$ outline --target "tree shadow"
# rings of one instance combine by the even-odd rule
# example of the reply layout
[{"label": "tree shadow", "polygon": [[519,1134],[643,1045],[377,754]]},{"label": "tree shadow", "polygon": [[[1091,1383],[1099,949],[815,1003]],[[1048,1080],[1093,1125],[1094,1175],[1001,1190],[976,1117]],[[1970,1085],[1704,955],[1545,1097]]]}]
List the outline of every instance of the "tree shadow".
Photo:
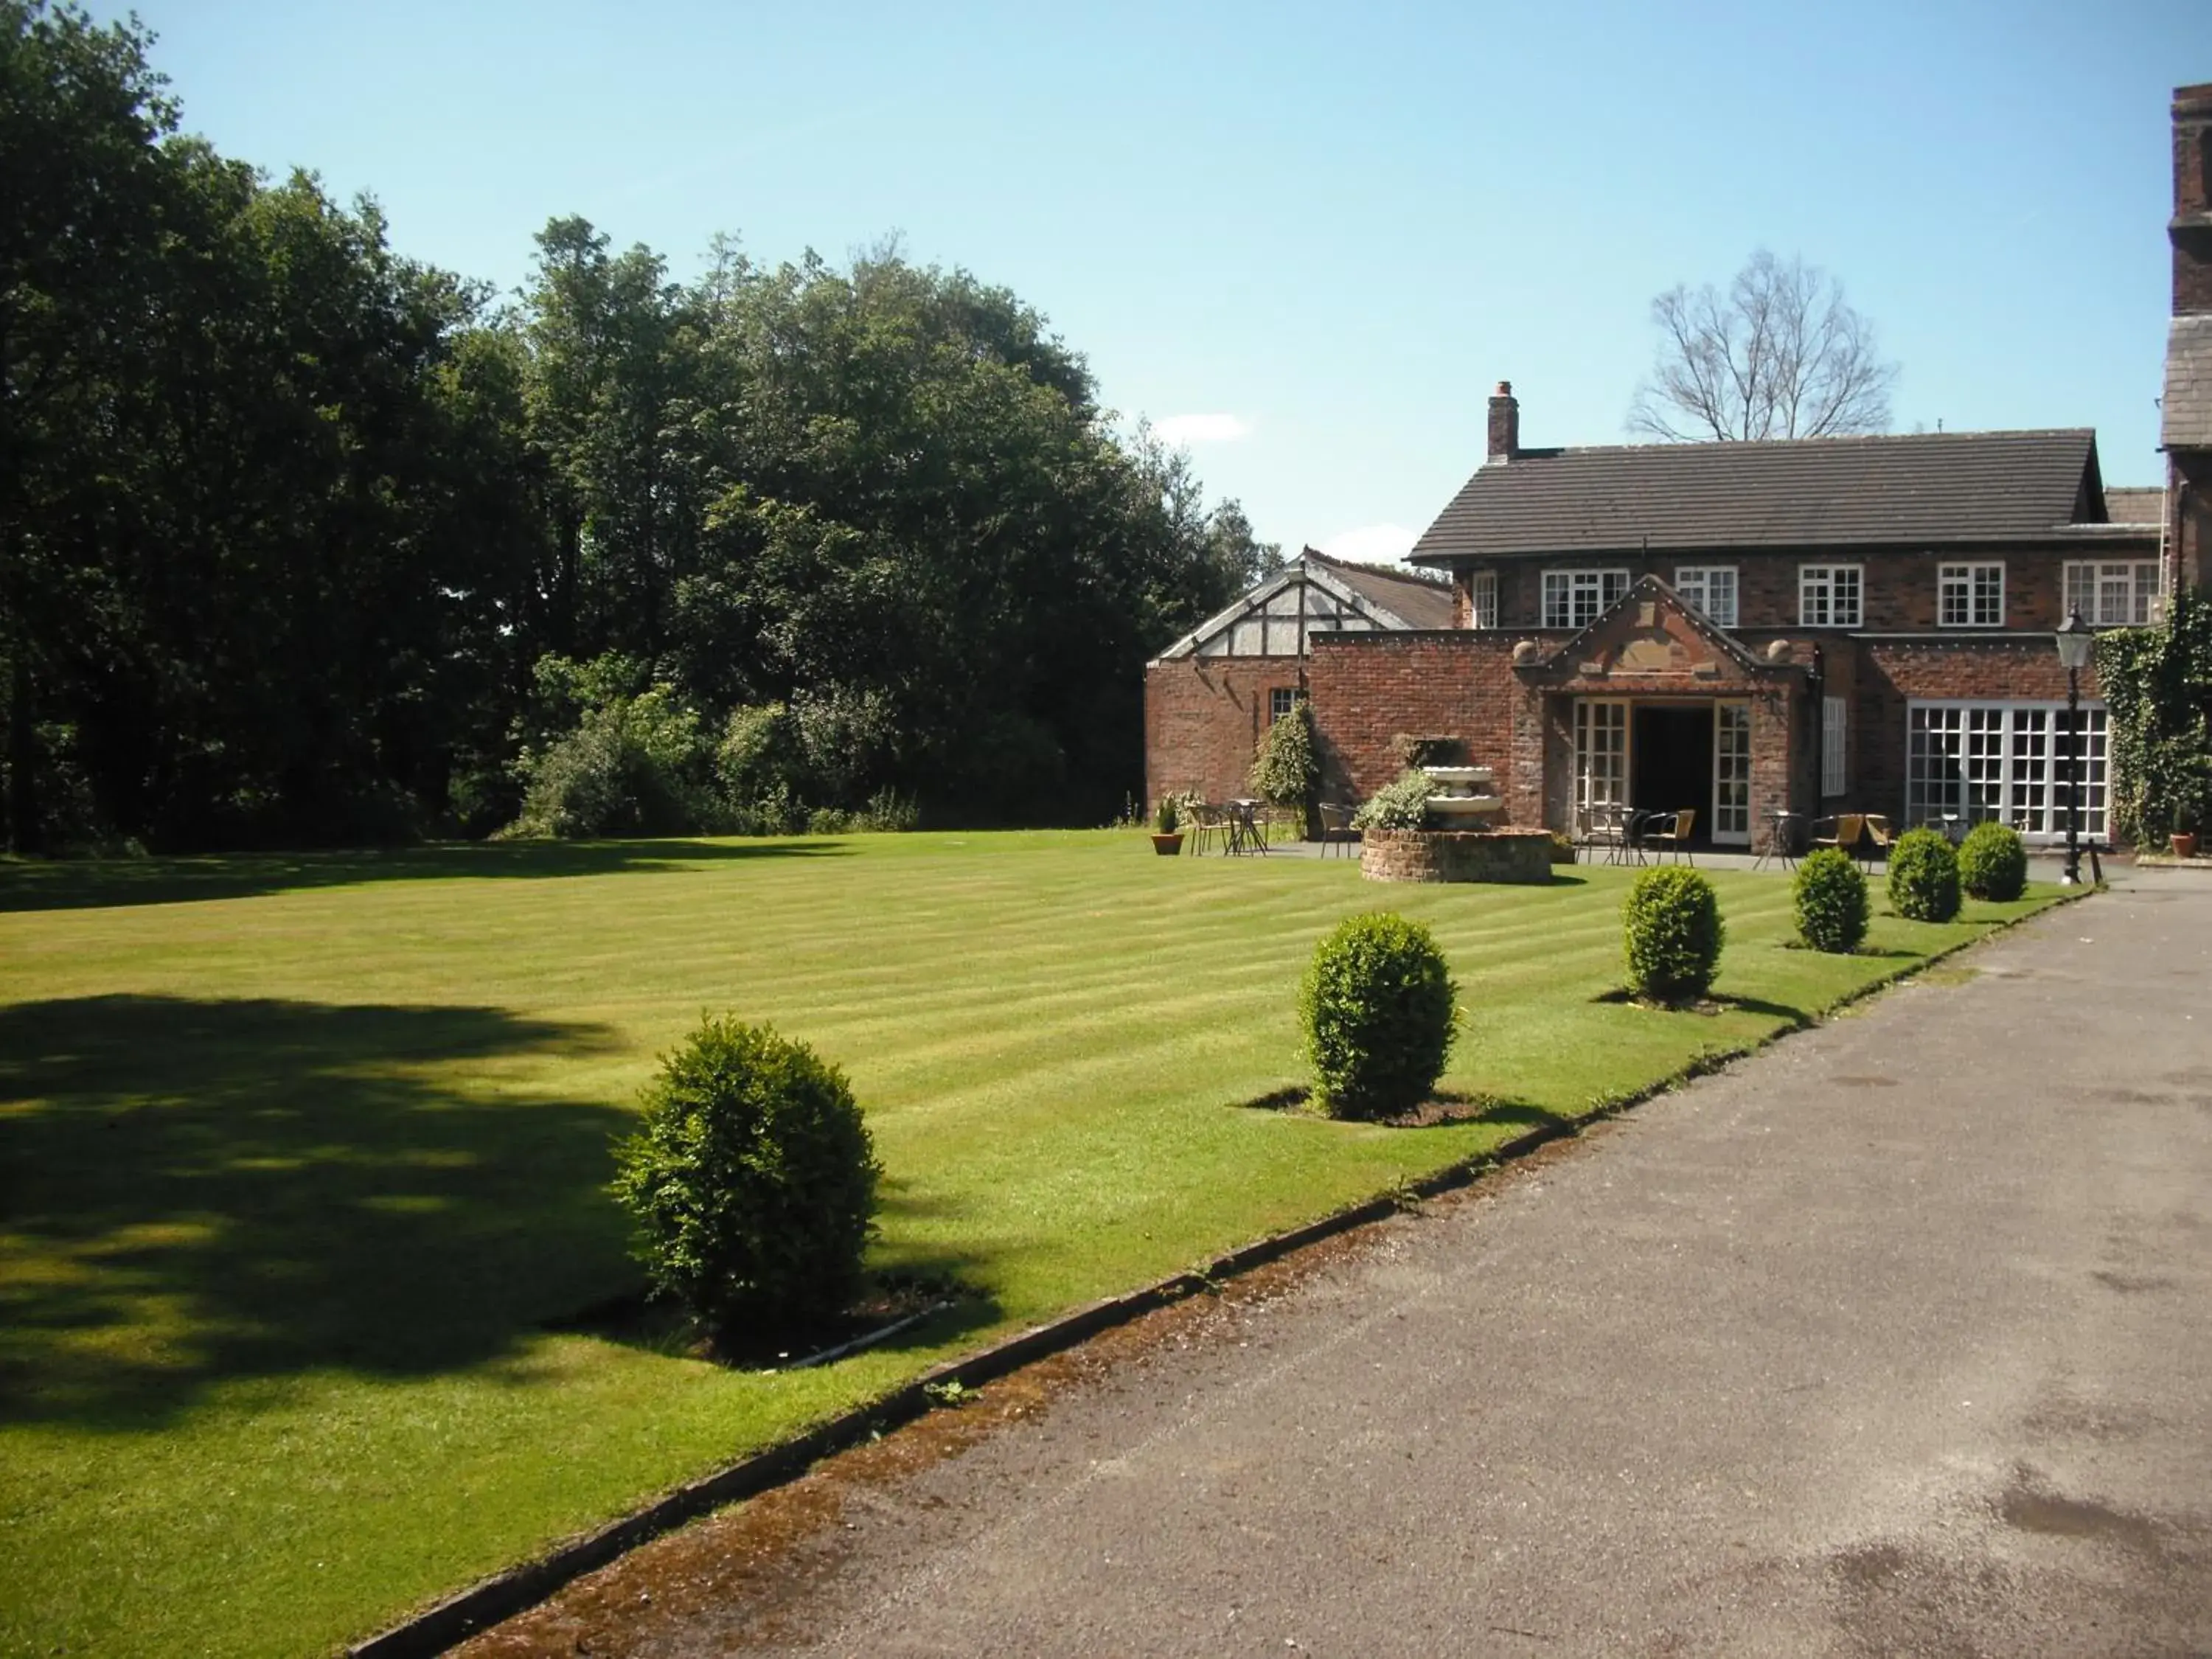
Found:
[{"label": "tree shadow", "polygon": [[329,1367],[401,1376],[459,1368],[501,1354],[549,1314],[605,1296],[630,1279],[620,1215],[607,1197],[611,1138],[630,1124],[629,1114],[599,1102],[475,1098],[438,1074],[442,1063],[527,1054],[585,1054],[613,1046],[605,1027],[526,1019],[493,1007],[380,1006],[113,995],[0,1008],[0,1419],[68,1420],[117,1427],[156,1427],[216,1382]]},{"label": "tree shadow", "polygon": [[1764,999],[1723,994],[1713,996],[1709,1000],[1722,1008],[1775,1018],[1799,1026],[1809,1024],[1814,1016],[1806,1009]]},{"label": "tree shadow", "polygon": [[477,879],[546,879],[644,872],[670,872],[691,865],[744,860],[848,854],[851,848],[842,841],[817,839],[731,842],[662,839],[599,842],[455,842],[364,851],[63,860],[0,860],[0,913],[202,902],[393,880]]}]

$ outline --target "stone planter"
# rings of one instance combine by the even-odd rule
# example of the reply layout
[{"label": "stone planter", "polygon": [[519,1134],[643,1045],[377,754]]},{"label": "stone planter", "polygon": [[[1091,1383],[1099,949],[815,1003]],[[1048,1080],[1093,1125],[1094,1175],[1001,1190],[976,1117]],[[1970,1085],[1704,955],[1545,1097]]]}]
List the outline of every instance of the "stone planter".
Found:
[{"label": "stone planter", "polygon": [[1180,853],[1185,836],[1181,832],[1164,833],[1154,833],[1151,836],[1155,853],[1162,856],[1173,856]]},{"label": "stone planter", "polygon": [[1367,831],[1360,849],[1363,876],[1382,881],[1540,884],[1550,883],[1552,839],[1548,830],[1504,830],[1490,832],[1371,830]]}]

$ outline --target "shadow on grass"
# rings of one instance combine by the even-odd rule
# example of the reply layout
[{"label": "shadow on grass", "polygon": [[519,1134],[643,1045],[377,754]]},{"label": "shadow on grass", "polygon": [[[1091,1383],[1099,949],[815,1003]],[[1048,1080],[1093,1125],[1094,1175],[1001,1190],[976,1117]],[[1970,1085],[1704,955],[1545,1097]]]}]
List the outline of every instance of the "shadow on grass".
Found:
[{"label": "shadow on grass", "polygon": [[664,839],[580,842],[444,843],[386,850],[161,858],[0,861],[0,912],[100,908],[197,902],[386,881],[463,878],[538,879],[676,870],[689,865],[744,860],[845,854],[851,850],[842,842],[827,840],[779,840],[728,842]]},{"label": "shadow on grass", "polygon": [[[1533,1127],[1561,1125],[1570,1121],[1565,1115],[1532,1103],[1484,1093],[1439,1089],[1411,1111],[1376,1119],[1350,1120],[1375,1127],[1407,1129],[1439,1127],[1477,1123]],[[1321,1118],[1326,1115],[1312,1103],[1310,1091],[1304,1085],[1290,1085],[1234,1104],[1237,1109],[1290,1112]]]},{"label": "shadow on grass", "polygon": [[[677,1300],[651,1296],[641,1282],[573,1313],[544,1322],[547,1330],[582,1334],[658,1355],[707,1360],[737,1370],[772,1370],[811,1364],[849,1352],[898,1352],[939,1346],[992,1326],[1003,1316],[998,1297],[983,1287],[985,1257],[909,1246],[876,1250],[856,1304],[836,1314],[781,1323],[763,1323],[726,1332],[712,1343]],[[917,1197],[908,1182],[886,1176],[878,1186],[878,1222],[936,1221],[960,1212],[957,1206]]]},{"label": "shadow on grass", "polygon": [[611,1139],[631,1119],[603,1103],[474,1100],[440,1083],[441,1063],[526,1054],[582,1054],[610,1046],[604,1028],[524,1019],[495,1008],[108,996],[20,1005],[0,1010],[0,1417],[123,1427],[155,1427],[216,1382],[329,1368],[399,1376],[452,1370],[501,1354],[545,1314],[605,1296],[629,1279],[620,1217],[606,1196]]}]

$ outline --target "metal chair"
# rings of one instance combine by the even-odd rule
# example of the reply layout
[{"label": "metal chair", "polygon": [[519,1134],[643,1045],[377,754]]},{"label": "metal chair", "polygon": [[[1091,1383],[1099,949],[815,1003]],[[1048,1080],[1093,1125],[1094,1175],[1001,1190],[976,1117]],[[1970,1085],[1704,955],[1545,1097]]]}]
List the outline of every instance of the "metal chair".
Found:
[{"label": "metal chair", "polygon": [[1651,815],[1654,821],[1664,821],[1665,829],[1646,829],[1639,839],[1662,857],[1669,854],[1694,866],[1694,856],[1690,845],[1698,814],[1696,809],[1684,809],[1670,813],[1656,813]]},{"label": "metal chair", "polygon": [[1203,854],[1210,839],[1225,851],[1230,850],[1231,825],[1223,808],[1212,803],[1195,803],[1191,809],[1191,851],[1194,856]]},{"label": "metal chair", "polygon": [[1351,856],[1351,849],[1360,843],[1362,836],[1352,822],[1355,809],[1346,803],[1322,802],[1319,805],[1322,856],[1327,857],[1332,847],[1342,848],[1346,857]]}]

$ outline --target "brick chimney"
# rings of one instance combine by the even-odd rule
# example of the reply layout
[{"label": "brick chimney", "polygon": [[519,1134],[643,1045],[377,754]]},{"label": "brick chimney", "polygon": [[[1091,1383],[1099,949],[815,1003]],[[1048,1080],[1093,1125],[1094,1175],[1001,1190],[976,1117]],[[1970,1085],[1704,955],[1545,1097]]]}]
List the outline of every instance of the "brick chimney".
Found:
[{"label": "brick chimney", "polygon": [[1488,404],[1488,463],[1508,463],[1520,453],[1518,437],[1518,403],[1512,394],[1510,381],[1499,381]]},{"label": "brick chimney", "polygon": [[2212,312],[2212,82],[2175,88],[2172,107],[2174,179],[2173,216],[2168,227],[2172,252],[2172,313],[2177,316]]}]

